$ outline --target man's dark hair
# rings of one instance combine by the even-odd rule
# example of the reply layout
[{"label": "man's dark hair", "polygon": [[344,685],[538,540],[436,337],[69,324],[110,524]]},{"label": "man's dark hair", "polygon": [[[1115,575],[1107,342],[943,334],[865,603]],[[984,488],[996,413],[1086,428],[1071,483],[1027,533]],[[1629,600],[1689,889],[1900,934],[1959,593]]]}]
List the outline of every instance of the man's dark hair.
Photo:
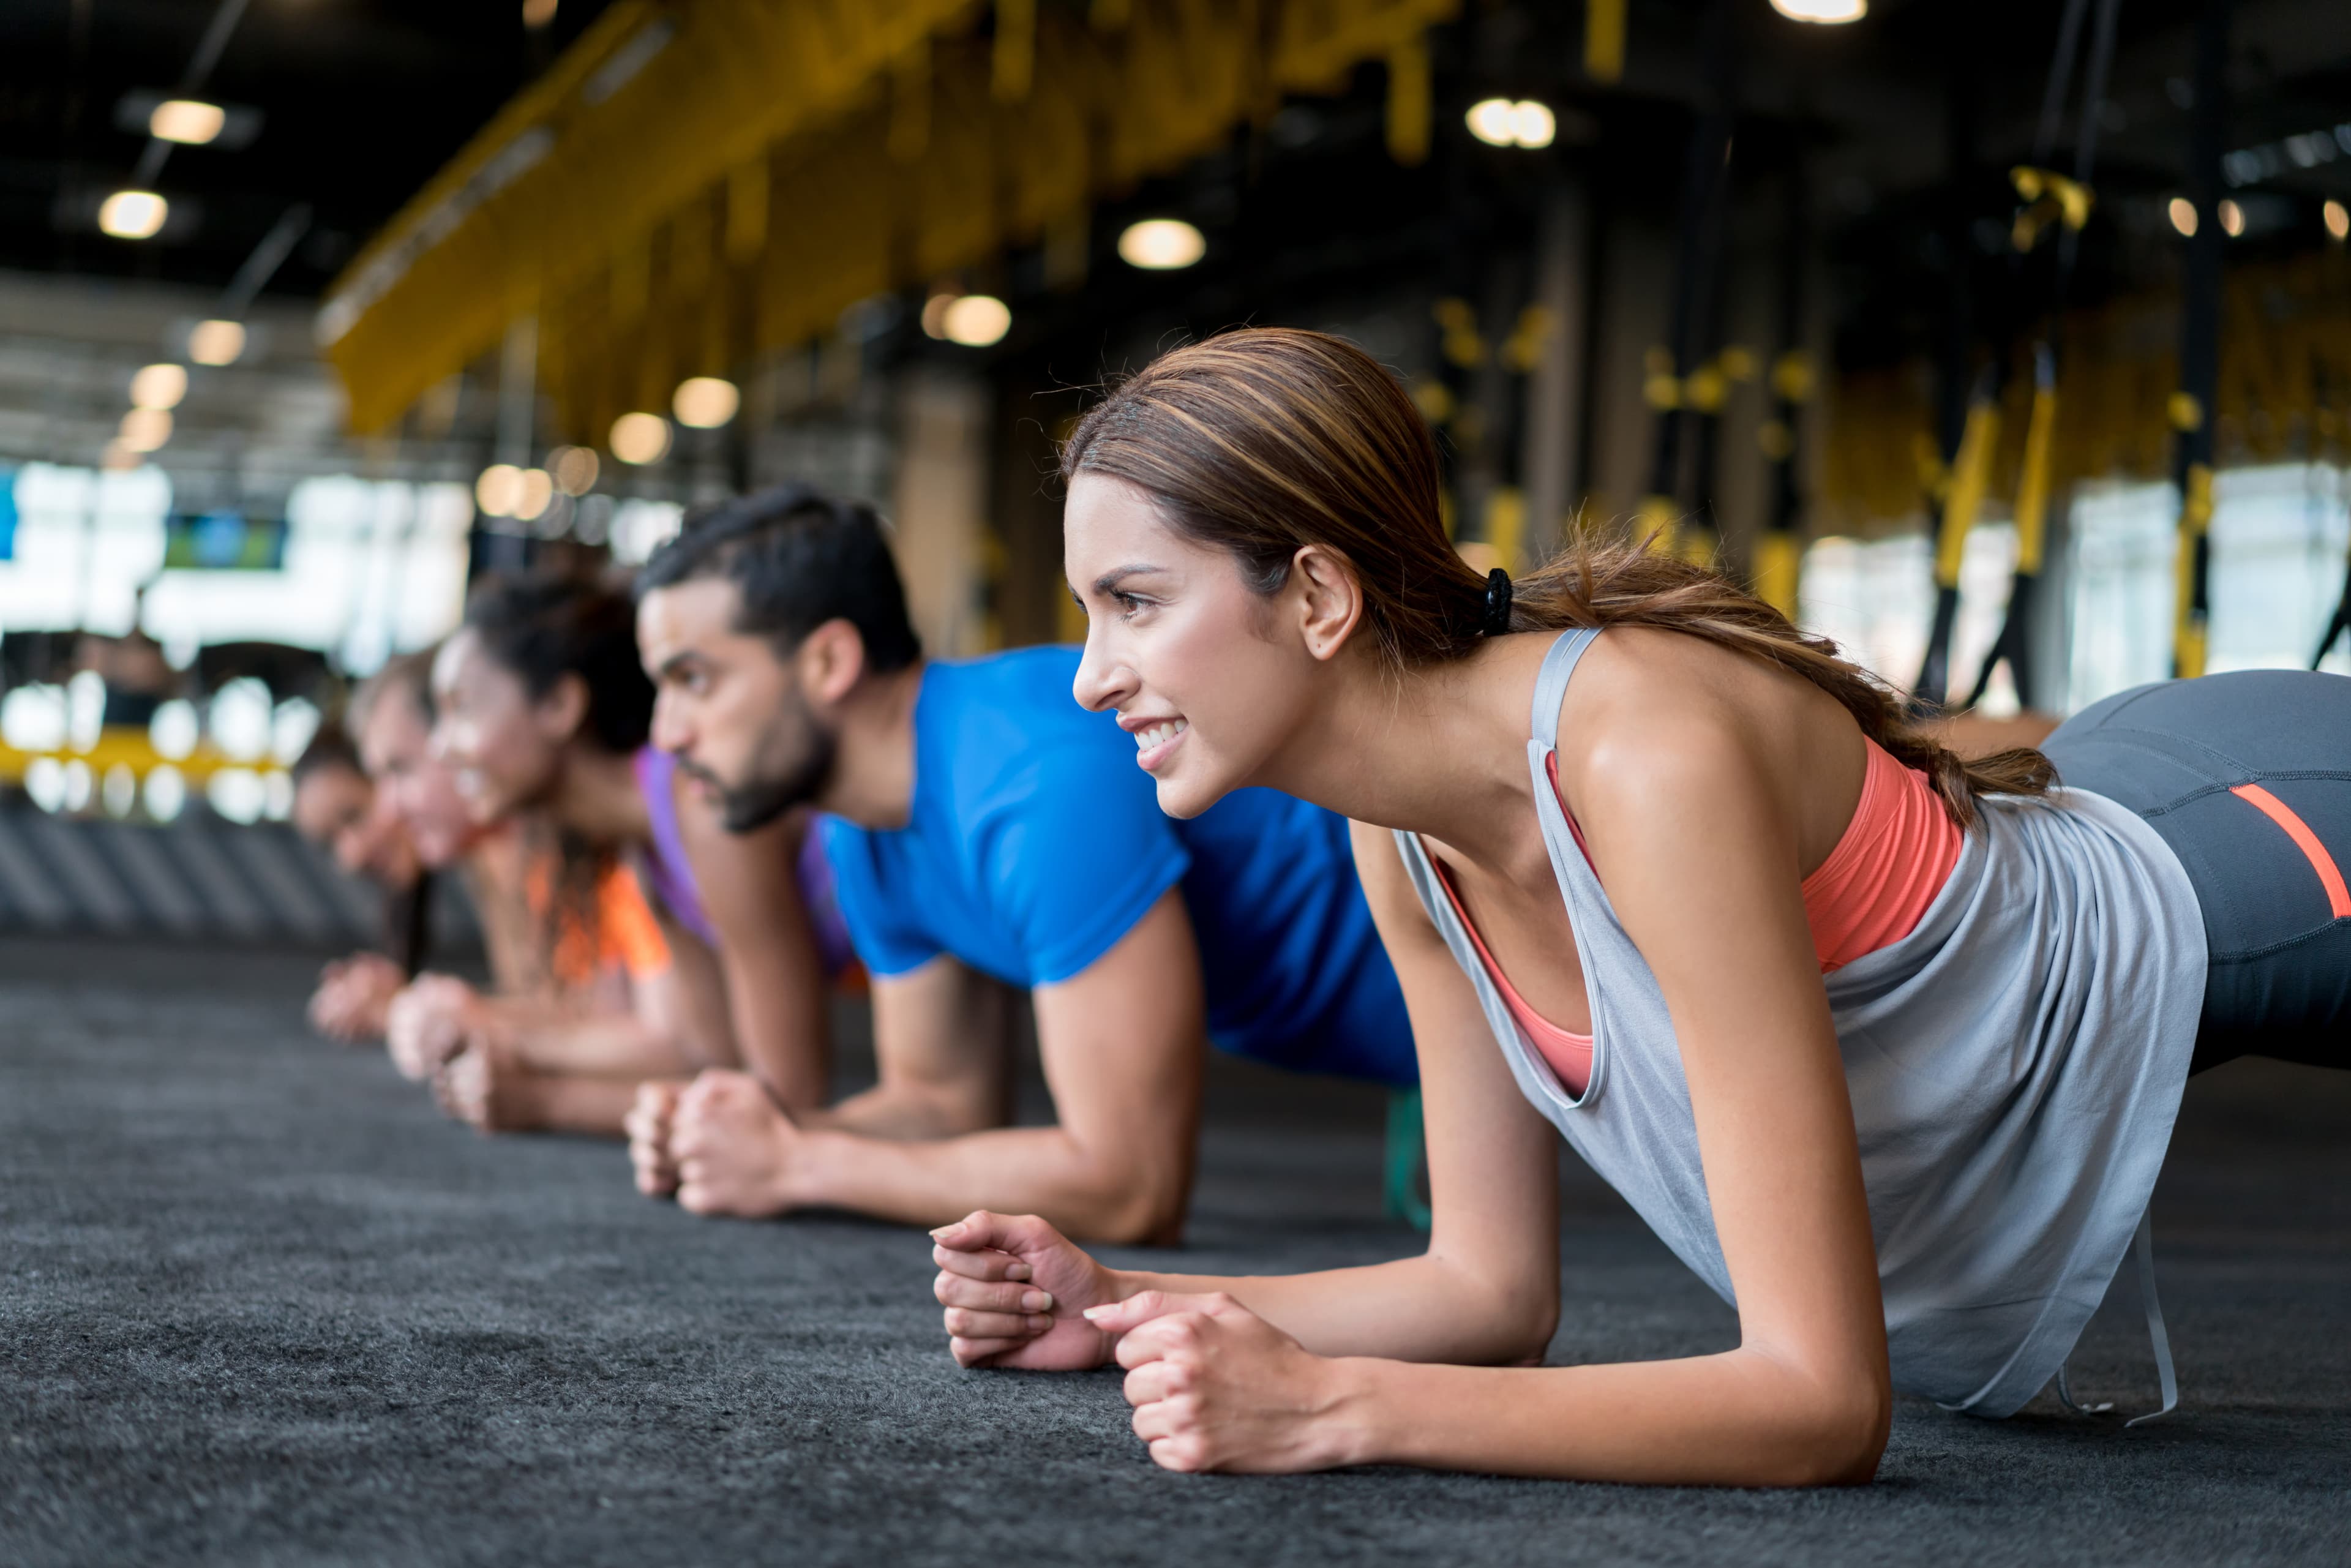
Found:
[{"label": "man's dark hair", "polygon": [[871,507],[805,486],[788,485],[689,511],[677,535],[657,549],[635,580],[637,595],[698,579],[722,578],[736,584],[740,601],[734,629],[770,639],[780,653],[789,654],[810,632],[831,620],[846,620],[861,633],[867,669],[880,674],[904,669],[921,657],[920,643],[910,622],[903,586],[882,522]]},{"label": "man's dark hair", "polygon": [[590,580],[550,574],[485,580],[469,600],[464,622],[494,661],[517,676],[534,699],[545,697],[566,674],[578,675],[587,689],[589,705],[583,728],[606,751],[626,755],[646,744],[655,693],[637,657],[633,606],[626,595]]}]

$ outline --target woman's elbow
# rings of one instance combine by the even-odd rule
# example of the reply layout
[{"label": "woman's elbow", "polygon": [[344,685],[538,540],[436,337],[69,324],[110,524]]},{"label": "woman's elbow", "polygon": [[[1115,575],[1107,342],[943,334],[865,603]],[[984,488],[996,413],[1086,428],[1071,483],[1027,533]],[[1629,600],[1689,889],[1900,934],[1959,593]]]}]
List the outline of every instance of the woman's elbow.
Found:
[{"label": "woman's elbow", "polygon": [[1874,1479],[1889,1437],[1892,1412],[1892,1388],[1882,1376],[1855,1377],[1819,1393],[1805,1414],[1799,1440],[1789,1445],[1790,1471],[1778,1484],[1806,1487],[1865,1485]]}]

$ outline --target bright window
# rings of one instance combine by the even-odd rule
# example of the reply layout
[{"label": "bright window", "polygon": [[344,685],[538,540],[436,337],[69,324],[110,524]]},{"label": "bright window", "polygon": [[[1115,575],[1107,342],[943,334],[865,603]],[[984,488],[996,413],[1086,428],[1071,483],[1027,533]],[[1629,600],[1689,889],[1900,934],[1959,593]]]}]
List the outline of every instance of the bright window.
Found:
[{"label": "bright window", "polygon": [[157,466],[111,473],[36,464],[16,471],[14,488],[19,512],[14,559],[0,562],[0,630],[88,630],[120,635],[137,617],[176,664],[185,664],[200,644],[256,639],[330,651],[355,674],[372,671],[392,651],[427,644],[455,627],[462,611],[472,505],[465,486],[365,481],[347,475],[305,480],[294,486],[286,506],[287,530],[282,570],[269,571],[163,570],[166,517],[174,506],[170,482]]},{"label": "bright window", "polygon": [[[1900,690],[1909,691],[1920,674],[1936,601],[1929,540],[1922,531],[1871,540],[1830,538],[1818,540],[1806,553],[1802,578],[1799,623],[1836,642],[1844,653]],[[2012,525],[1982,524],[1970,530],[1961,570],[1959,614],[1954,629],[1950,684],[1956,697],[1964,697],[2001,627],[2017,548]],[[2011,676],[2003,664],[1987,693],[1983,710],[1997,716],[2015,712],[2016,699]]]}]

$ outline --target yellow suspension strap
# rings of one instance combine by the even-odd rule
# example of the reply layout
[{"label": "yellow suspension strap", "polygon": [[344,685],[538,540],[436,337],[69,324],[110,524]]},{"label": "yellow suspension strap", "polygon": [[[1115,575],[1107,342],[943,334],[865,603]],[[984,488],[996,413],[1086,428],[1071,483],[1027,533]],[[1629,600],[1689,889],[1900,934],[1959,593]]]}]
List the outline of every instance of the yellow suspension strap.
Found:
[{"label": "yellow suspension strap", "polygon": [[2051,486],[2051,456],[2058,402],[2053,350],[2046,341],[2034,345],[2034,387],[2028,423],[2022,474],[2013,514],[2018,547],[2002,626],[1983,660],[1963,707],[1972,707],[1981,702],[2001,661],[2011,666],[2020,701],[2029,705],[2036,693],[2029,632],[2045,554],[2047,510]]},{"label": "yellow suspension strap", "polygon": [[2073,0],[2062,24],[2059,47],[2047,88],[2032,162],[2011,169],[2011,177],[2019,203],[2011,225],[2012,278],[2046,233],[2053,229],[2059,239],[2037,342],[2032,347],[2033,391],[2015,514],[2018,550],[2001,626],[1981,664],[1964,706],[1971,707],[1982,700],[2000,664],[2007,663],[2021,703],[2030,706],[2042,699],[2032,656],[2032,622],[2045,549],[2048,504],[2053,484],[2051,455],[2057,408],[2058,332],[2081,241],[2096,200],[2090,183],[2107,75],[2114,49],[2120,0],[2099,0],[2094,39],[2086,65],[2070,176],[2049,167],[2087,6],[2085,0]]},{"label": "yellow suspension strap", "polygon": [[1949,654],[1959,604],[1959,585],[1967,542],[1988,488],[1991,461],[1997,446],[2001,415],[1996,395],[1997,379],[1989,368],[1979,374],[1968,410],[1959,449],[1953,460],[1938,531],[1934,567],[1937,600],[1927,654],[1913,696],[1917,703],[1938,709],[1947,700],[1949,682]]},{"label": "yellow suspension strap", "polygon": [[1584,65],[1586,76],[1596,84],[1612,85],[1621,79],[1625,64],[1627,0],[1586,0]]},{"label": "yellow suspension strap", "polygon": [[2209,529],[2213,509],[2213,471],[2208,464],[2190,464],[2185,477],[2176,560],[2176,612],[2174,675],[2191,679],[2204,673],[2209,644]]},{"label": "yellow suspension strap", "polygon": [[1455,494],[1457,460],[1477,450],[1487,438],[1488,413],[1474,397],[1478,371],[1486,365],[1493,350],[1481,329],[1475,307],[1458,296],[1440,298],[1432,308],[1432,319],[1438,330],[1438,373],[1413,388],[1414,400],[1432,426],[1446,431],[1451,439],[1441,446],[1444,466],[1439,507],[1448,538],[1458,538],[1462,522]]},{"label": "yellow suspension strap", "polygon": [[[1650,477],[1636,525],[1650,549],[1711,565],[1716,552],[1716,523],[1710,513],[1713,459],[1712,430],[1728,382],[1713,352],[1719,310],[1719,273],[1732,150],[1737,20],[1732,0],[1710,0],[1701,23],[1702,94],[1689,131],[1677,224],[1677,237],[1668,343],[1650,350],[1644,390],[1656,414]],[[1698,505],[1683,507],[1687,444],[1695,450]]]},{"label": "yellow suspension strap", "polygon": [[[1647,350],[1645,359],[1644,400],[1656,419],[1660,443],[1667,422],[1676,418],[1684,402],[1682,382],[1675,372],[1673,350],[1659,344]],[[1664,488],[1654,488],[1643,497],[1635,514],[1635,537],[1650,552],[1669,555],[1675,553],[1678,510],[1668,475]]]},{"label": "yellow suspension strap", "polygon": [[1817,377],[1804,348],[1806,285],[1811,252],[1809,190],[1804,154],[1801,151],[1788,172],[1781,261],[1779,338],[1782,349],[1768,376],[1773,409],[1758,432],[1759,445],[1769,468],[1765,526],[1755,539],[1751,564],[1754,589],[1759,597],[1792,621],[1799,609],[1802,554],[1802,499],[1799,483],[1799,436],[1803,409],[1812,400]]},{"label": "yellow suspension strap", "polygon": [[2204,673],[2209,645],[2210,528],[2214,506],[2214,410],[2217,392],[2224,238],[2218,214],[2226,121],[2224,64],[2229,57],[2229,0],[2204,0],[2196,30],[2186,189],[2198,212],[2197,231],[2184,241],[2179,390],[2168,402],[2175,434],[2174,473],[2182,497],[2178,528],[2174,674],[2190,679]]}]

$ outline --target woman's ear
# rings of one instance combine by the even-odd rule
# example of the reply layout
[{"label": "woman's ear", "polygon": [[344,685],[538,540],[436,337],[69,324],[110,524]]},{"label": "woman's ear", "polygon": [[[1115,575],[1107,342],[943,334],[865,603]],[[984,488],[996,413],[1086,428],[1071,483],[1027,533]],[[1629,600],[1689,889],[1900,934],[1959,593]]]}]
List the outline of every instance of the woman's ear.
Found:
[{"label": "woman's ear", "polygon": [[568,743],[577,736],[584,725],[591,699],[585,680],[576,673],[566,672],[532,706],[533,721],[545,739],[555,746]]},{"label": "woman's ear", "polygon": [[1300,626],[1309,654],[1318,660],[1331,660],[1343,649],[1361,621],[1364,604],[1361,583],[1351,562],[1324,546],[1310,544],[1297,549],[1290,563],[1290,581],[1299,597]]}]

